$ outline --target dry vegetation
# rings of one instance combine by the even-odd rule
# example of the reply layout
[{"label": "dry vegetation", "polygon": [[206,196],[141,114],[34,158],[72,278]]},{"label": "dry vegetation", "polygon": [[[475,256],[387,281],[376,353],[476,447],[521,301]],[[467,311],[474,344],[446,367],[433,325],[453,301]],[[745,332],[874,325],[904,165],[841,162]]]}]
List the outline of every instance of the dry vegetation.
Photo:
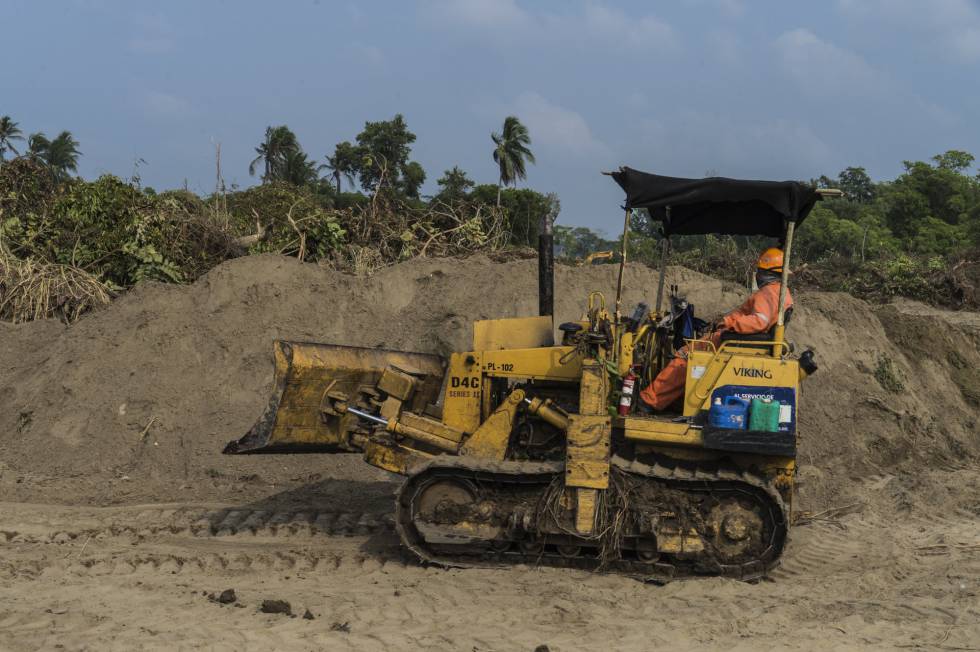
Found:
[{"label": "dry vegetation", "polygon": [[72,266],[43,262],[32,259],[21,260],[15,256],[0,242],[0,319],[17,323],[55,316],[66,322],[72,322],[89,309],[106,305],[111,301],[112,293],[108,286],[90,274]]}]

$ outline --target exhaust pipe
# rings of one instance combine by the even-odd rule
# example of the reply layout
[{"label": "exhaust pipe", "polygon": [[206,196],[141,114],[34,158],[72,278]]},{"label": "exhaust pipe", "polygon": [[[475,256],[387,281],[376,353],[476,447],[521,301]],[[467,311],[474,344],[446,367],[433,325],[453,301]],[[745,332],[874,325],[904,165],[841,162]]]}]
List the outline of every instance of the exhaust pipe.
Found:
[{"label": "exhaust pipe", "polygon": [[554,308],[554,254],[552,220],[548,212],[542,215],[538,240],[538,261],[539,316],[553,316]]}]

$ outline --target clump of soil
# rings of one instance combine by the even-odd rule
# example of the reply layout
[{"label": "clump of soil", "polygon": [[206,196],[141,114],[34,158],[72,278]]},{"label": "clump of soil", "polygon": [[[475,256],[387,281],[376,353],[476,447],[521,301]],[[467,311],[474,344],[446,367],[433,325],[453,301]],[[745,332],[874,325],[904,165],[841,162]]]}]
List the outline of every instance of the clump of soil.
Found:
[{"label": "clump of soil", "polygon": [[275,599],[268,600],[263,600],[260,609],[261,613],[292,615],[291,605],[287,601]]},{"label": "clump of soil", "polygon": [[218,594],[210,594],[209,597],[211,600],[221,604],[232,604],[237,602],[237,595],[233,589],[227,589]]}]

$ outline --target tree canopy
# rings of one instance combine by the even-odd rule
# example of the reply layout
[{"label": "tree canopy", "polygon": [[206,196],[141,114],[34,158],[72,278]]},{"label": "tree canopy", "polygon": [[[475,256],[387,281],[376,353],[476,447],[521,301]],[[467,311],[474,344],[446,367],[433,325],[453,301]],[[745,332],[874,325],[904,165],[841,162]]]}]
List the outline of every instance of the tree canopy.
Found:
[{"label": "tree canopy", "polygon": [[304,185],[314,183],[318,179],[317,168],[302,149],[296,136],[286,125],[266,128],[265,137],[262,143],[255,148],[256,156],[249,165],[249,174],[254,176],[260,164],[263,170],[262,178],[263,184],[278,181],[285,181],[294,185]]},{"label": "tree canopy", "polygon": [[516,116],[507,116],[504,121],[502,131],[492,133],[491,137],[495,146],[492,155],[494,162],[498,164],[499,176],[499,186],[505,186],[515,184],[517,180],[522,180],[526,178],[526,162],[535,164],[535,157],[529,148],[531,141],[528,130]]},{"label": "tree canopy", "polygon": [[421,166],[410,161],[411,145],[416,139],[416,135],[409,130],[402,114],[397,114],[390,120],[384,121],[366,122],[364,128],[356,137],[359,159],[357,171],[361,186],[370,193],[380,188],[400,189],[410,196],[416,196],[425,176]]},{"label": "tree canopy", "polygon": [[13,141],[23,141],[22,133],[18,126],[18,123],[12,120],[10,116],[5,116],[0,117],[0,161],[4,160],[6,151],[10,151],[19,156],[18,150],[13,146]]},{"label": "tree canopy", "polygon": [[453,168],[445,171],[442,177],[437,180],[437,184],[440,190],[434,197],[435,200],[445,203],[450,203],[464,199],[475,184],[468,176],[466,172],[455,165]]}]

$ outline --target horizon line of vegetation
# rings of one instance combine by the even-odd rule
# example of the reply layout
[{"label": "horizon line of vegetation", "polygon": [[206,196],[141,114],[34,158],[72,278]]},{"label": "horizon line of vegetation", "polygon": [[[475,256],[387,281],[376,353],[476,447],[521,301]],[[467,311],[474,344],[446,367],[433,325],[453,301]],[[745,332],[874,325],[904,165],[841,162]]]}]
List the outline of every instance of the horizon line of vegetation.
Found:
[{"label": "horizon line of vegetation", "polygon": [[[268,126],[248,168],[261,184],[242,190],[225,188],[218,145],[215,191],[204,198],[185,189],[158,192],[142,185],[137,165],[130,180],[107,175],[88,182],[74,175],[82,151],[70,131],[49,140],[40,131],[26,136],[9,116],[0,117],[0,258],[0,318],[11,318],[13,287],[23,288],[25,281],[12,282],[15,268],[72,270],[104,285],[110,295],[143,280],[189,282],[224,260],[249,253],[276,252],[354,272],[364,272],[416,256],[439,256],[535,246],[542,217],[555,221],[561,209],[557,195],[515,187],[535,161],[529,132],[516,116],[507,116],[500,131],[492,133],[490,155],[498,170],[497,183],[477,184],[457,165],[444,171],[432,196],[420,194],[427,172],[410,156],[416,137],[399,113],[390,120],[368,121],[355,137],[337,144],[321,165],[311,160],[288,125]],[[863,167],[847,167],[835,177],[821,176],[809,181],[815,186],[841,188],[844,197],[819,203],[799,233],[797,250],[801,268],[795,282],[881,299],[902,295],[951,306],[976,306],[975,284],[966,272],[980,249],[980,176],[970,171],[976,159],[966,151],[949,150],[926,161],[904,161],[904,172],[893,180],[874,182]],[[688,236],[672,238],[672,262],[741,283],[747,277],[753,253],[769,242],[759,238]],[[555,226],[556,257],[566,261],[582,260],[598,250],[619,250],[619,240],[585,227]],[[629,259],[656,266],[660,254],[658,225],[641,212],[633,215]],[[72,306],[71,291],[58,301]],[[57,314],[35,306],[32,314]]]}]

